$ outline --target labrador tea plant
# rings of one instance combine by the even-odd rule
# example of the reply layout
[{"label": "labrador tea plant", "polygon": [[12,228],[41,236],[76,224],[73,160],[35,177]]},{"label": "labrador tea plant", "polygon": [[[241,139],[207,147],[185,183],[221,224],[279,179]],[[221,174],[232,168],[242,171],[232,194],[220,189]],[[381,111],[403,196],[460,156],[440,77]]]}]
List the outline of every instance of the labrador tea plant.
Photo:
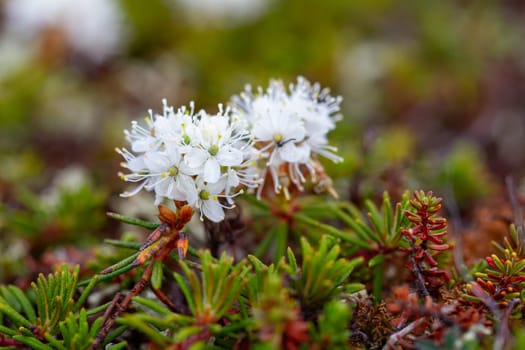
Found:
[{"label": "labrador tea plant", "polygon": [[[370,198],[362,206],[340,199],[322,163],[344,161],[326,137],[342,117],[340,111],[341,97],[333,97],[328,90],[301,77],[287,88],[282,81],[272,80],[266,89],[247,86],[226,105],[219,104],[215,115],[196,108],[194,103],[174,109],[165,99],[160,115],[151,111],[142,123],[133,121],[125,134],[129,147],[116,149],[123,158],[121,178],[136,185],[121,197],[132,197],[143,190],[154,194],[153,205],[158,208],[158,223],[109,212],[110,217],[142,229],[146,237],[141,243],[124,235],[120,240],[107,240],[95,256],[79,266],[60,265],[54,273],[39,276],[29,287],[10,285],[0,286],[0,348],[60,349],[346,349],[350,348],[391,349],[474,349],[521,346],[525,335],[520,329],[523,316],[525,262],[519,229],[521,222],[515,222],[503,246],[494,243],[498,251],[467,274],[459,274],[450,262],[453,243],[447,236],[447,219],[438,216],[443,200],[429,191],[407,191],[396,204],[385,191],[380,207]],[[194,233],[203,229],[207,236],[206,243]]]}]

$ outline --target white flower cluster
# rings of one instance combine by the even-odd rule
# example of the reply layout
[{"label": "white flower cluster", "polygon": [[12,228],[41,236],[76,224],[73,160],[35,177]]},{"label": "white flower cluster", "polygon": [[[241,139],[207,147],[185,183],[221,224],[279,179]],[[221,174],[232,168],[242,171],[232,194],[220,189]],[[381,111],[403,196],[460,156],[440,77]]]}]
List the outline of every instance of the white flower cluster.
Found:
[{"label": "white flower cluster", "polygon": [[120,174],[125,181],[140,182],[139,186],[132,192],[124,193],[123,196],[132,196],[143,188],[149,191],[154,191],[156,196],[155,204],[159,204],[164,198],[185,202],[201,210],[201,214],[213,221],[218,222],[224,219],[224,207],[229,207],[218,199],[222,197],[232,206],[232,197],[241,192],[234,192],[240,185],[253,186],[253,179],[248,176],[245,170],[250,162],[252,143],[250,134],[231,118],[228,110],[224,111],[220,105],[218,115],[210,115],[202,111],[195,113],[193,103],[189,109],[182,107],[175,111],[164,102],[163,115],[154,115],[151,111],[145,128],[133,121],[131,131],[125,131],[131,146],[131,152],[125,149],[116,149],[127,160],[123,166],[131,170],[130,174]]},{"label": "white flower cluster", "polygon": [[281,81],[271,81],[266,91],[259,87],[256,93],[252,92],[251,86],[247,86],[241,95],[233,97],[233,111],[241,119],[246,120],[262,157],[266,162],[262,168],[261,178],[265,179],[268,171],[273,181],[275,192],[286,190],[289,179],[298,189],[302,190],[302,184],[306,181],[302,169],[307,169],[312,177],[315,178],[317,162],[316,155],[321,155],[335,162],[339,162],[343,159],[335,154],[336,148],[328,144],[327,133],[335,128],[335,122],[341,118],[339,113],[342,97],[331,97],[328,89],[321,89],[319,84],[311,85],[306,79],[299,77],[296,85],[290,85],[289,94]]},{"label": "white flower cluster", "polygon": [[233,207],[233,197],[241,193],[243,187],[254,188],[259,186],[259,197],[268,175],[273,183],[275,192],[287,191],[290,182],[300,190],[306,180],[305,169],[314,180],[319,166],[316,155],[322,155],[335,162],[342,160],[334,153],[336,149],[328,144],[327,133],[335,128],[341,99],[330,96],[329,91],[300,77],[296,85],[291,85],[289,94],[281,81],[272,81],[266,92],[260,88],[254,94],[248,86],[242,94],[232,97],[232,108],[223,109],[219,104],[219,114],[211,115],[201,110],[195,114],[193,102],[188,110],[185,106],[175,110],[164,101],[163,115],[155,115],[151,110],[145,126],[133,121],[131,131],[125,131],[132,150],[116,149],[125,159],[123,166],[130,170],[130,174],[120,174],[125,181],[141,183],[134,191],[122,194],[129,197],[144,189],[155,192],[157,205],[165,198],[185,202],[195,208],[200,209],[201,215],[216,223],[224,219],[224,208]]}]

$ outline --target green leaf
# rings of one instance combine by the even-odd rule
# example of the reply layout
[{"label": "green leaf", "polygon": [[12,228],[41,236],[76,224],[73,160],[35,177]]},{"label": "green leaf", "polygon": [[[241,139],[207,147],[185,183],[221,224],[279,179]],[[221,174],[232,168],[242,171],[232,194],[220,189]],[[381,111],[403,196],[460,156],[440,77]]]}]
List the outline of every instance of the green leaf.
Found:
[{"label": "green leaf", "polygon": [[342,350],[348,348],[348,340],[350,336],[350,332],[348,326],[351,316],[350,306],[340,301],[332,301],[325,304],[321,315],[319,316],[317,340],[322,345],[330,344],[330,349]]},{"label": "green leaf", "polygon": [[139,253],[138,251],[132,255],[126,258],[114,265],[108,268],[103,271],[109,271],[106,273],[94,276],[96,277],[96,281],[94,283],[92,279],[85,280],[78,283],[76,287],[81,287],[86,285],[95,284],[102,281],[111,280],[115,277],[125,273],[136,267],[136,266],[132,264],[135,260]]},{"label": "green leaf", "polygon": [[275,253],[274,260],[277,264],[285,254],[287,241],[288,241],[288,224],[280,220],[277,225],[273,228],[276,232],[275,237],[276,246],[275,244]]},{"label": "green leaf", "polygon": [[159,225],[158,223],[154,223],[134,218],[119,214],[111,212],[107,212],[107,215],[112,218],[122,222],[136,226],[142,227],[148,229],[154,229],[158,227]]},{"label": "green leaf", "polygon": [[378,303],[382,300],[383,284],[383,280],[384,278],[383,273],[383,269],[378,265],[374,268],[373,273],[372,290],[374,298],[374,301]]},{"label": "green leaf", "polygon": [[185,340],[191,336],[195,334],[197,334],[203,330],[200,326],[186,326],[188,327],[184,327],[177,331],[177,332],[174,337],[175,342],[181,342]]},{"label": "green leaf", "polygon": [[30,301],[20,288],[12,285],[8,287],[8,288],[15,297],[21,306],[21,308],[24,312],[30,322],[34,324],[36,323],[36,316],[34,308]]},{"label": "green leaf", "polygon": [[[387,191],[386,190],[383,194],[382,210],[383,216],[383,223],[384,223],[383,227],[389,229],[393,227],[393,218],[394,214],[393,213],[389,195]],[[387,232],[387,234],[391,234],[391,232]]]},{"label": "green leaf", "polygon": [[190,289],[186,283],[183,277],[177,273],[174,273],[173,275],[178,284],[186,299],[191,312],[195,315],[196,310],[196,306],[193,297],[192,292],[191,294]]},{"label": "green leaf", "polygon": [[94,339],[103,323],[103,317],[99,317],[94,321],[93,322],[89,331],[88,336],[90,339]]},{"label": "green leaf", "polygon": [[161,260],[155,260],[154,262],[153,260],[153,265],[151,279],[151,284],[152,288],[156,289],[160,289],[162,285],[163,273],[163,264]]},{"label": "green leaf", "polygon": [[48,333],[47,332],[44,336],[45,338],[48,342],[50,344],[56,349],[61,350],[68,350],[62,343],[50,334]]},{"label": "green leaf", "polygon": [[376,236],[379,240],[382,245],[387,245],[387,240],[385,236],[384,227],[383,217],[380,213],[375,204],[369,200],[365,200],[365,204],[368,210],[368,215],[369,219],[375,230]]},{"label": "green leaf", "polygon": [[16,341],[26,345],[35,350],[53,350],[53,348],[45,344],[38,340],[38,339],[20,335],[16,335],[12,338]]},{"label": "green leaf", "polygon": [[345,232],[338,229],[334,227],[320,222],[312,219],[300,213],[294,214],[294,219],[310,228],[314,228],[319,230],[334,237],[338,238],[342,240],[350,243],[357,247],[362,248],[369,248],[368,244],[360,239],[353,236],[351,232]]},{"label": "green leaf", "polygon": [[128,345],[129,344],[125,341],[122,341],[122,342],[112,345],[106,347],[106,349],[111,350],[120,350],[125,349]]},{"label": "green leaf", "polygon": [[130,249],[134,250],[138,250],[141,246],[142,244],[138,242],[131,242],[118,240],[110,239],[105,239],[104,242],[105,243],[116,247]]},{"label": "green leaf", "polygon": [[79,334],[84,338],[88,338],[89,336],[89,327],[87,317],[87,313],[85,309],[81,309],[78,319],[78,326]]},{"label": "green leaf", "polygon": [[317,249],[312,248],[306,239],[301,238],[301,247],[303,259],[301,268],[296,270],[296,274],[291,276],[291,282],[295,289],[301,301],[303,307],[315,309],[334,296],[336,293],[341,292],[346,281],[355,266],[363,262],[363,257],[356,258],[349,261],[343,258],[339,258],[340,248],[338,244],[332,245],[332,241],[329,236],[323,236],[320,241]]},{"label": "green leaf", "polygon": [[73,312],[76,312],[81,308],[92,289],[93,289],[99,280],[99,275],[95,275],[90,281],[89,279],[89,284],[83,289],[82,293],[73,307]]},{"label": "green leaf", "polygon": [[18,334],[15,330],[9,328],[3,325],[0,325],[0,334],[5,334],[3,335],[11,336],[11,337]]},{"label": "green leaf", "polygon": [[368,263],[368,267],[372,268],[383,263],[385,259],[385,257],[383,254],[379,254],[370,259]]},{"label": "green leaf", "polygon": [[[375,236],[373,234],[372,230],[362,223],[361,219],[355,219],[346,213],[339,209],[336,213],[339,219],[340,219],[355,232],[358,237],[365,242],[369,240],[375,240]],[[360,213],[358,213],[359,216],[355,217],[360,218]]]},{"label": "green leaf", "polygon": [[213,334],[216,335],[228,335],[234,337],[238,336],[239,332],[240,331],[248,329],[250,326],[254,324],[254,320],[250,318],[231,324],[221,327],[215,330],[213,330]]},{"label": "green leaf", "polygon": [[129,327],[126,325],[122,325],[109,332],[109,333],[104,340],[104,344],[108,344],[110,343],[123,334]]},{"label": "green leaf", "polygon": [[363,284],[359,283],[350,283],[345,286],[346,290],[347,293],[352,294],[360,291],[366,288],[367,287]]},{"label": "green leaf", "polygon": [[133,298],[133,302],[146,307],[153,311],[165,316],[171,314],[171,311],[168,309],[162,304],[150,299],[138,296],[137,296]]},{"label": "green leaf", "polygon": [[0,292],[7,304],[8,304],[14,309],[18,311],[21,307],[15,295],[5,286],[0,286]]},{"label": "green leaf", "polygon": [[422,339],[423,340],[418,340],[417,343],[418,349],[425,350],[439,350],[444,349],[440,346],[439,346],[434,342],[430,340]]},{"label": "green leaf", "polygon": [[256,256],[250,255],[249,254],[247,258],[254,267],[256,271],[260,271],[261,272],[268,268],[267,267],[263,262],[261,262]]},{"label": "green leaf", "polygon": [[288,246],[287,253],[288,259],[288,263],[290,267],[290,273],[293,274],[297,274],[298,270],[298,267],[296,259],[292,249],[289,247]]},{"label": "green leaf", "polygon": [[18,326],[22,326],[29,327],[31,326],[31,322],[25,318],[2,299],[0,299],[0,312],[4,314],[12,321]]},{"label": "green leaf", "polygon": [[261,257],[266,253],[270,246],[273,241],[275,240],[277,232],[276,230],[271,230],[269,234],[267,234],[263,241],[258,244],[256,249],[253,255],[257,257]]},{"label": "green leaf", "polygon": [[132,327],[145,334],[148,338],[150,340],[154,342],[158,345],[164,347],[169,338],[162,334],[158,329],[154,328],[149,324],[145,322],[135,315],[131,314],[128,314],[123,317],[117,319],[117,323],[128,326]]}]

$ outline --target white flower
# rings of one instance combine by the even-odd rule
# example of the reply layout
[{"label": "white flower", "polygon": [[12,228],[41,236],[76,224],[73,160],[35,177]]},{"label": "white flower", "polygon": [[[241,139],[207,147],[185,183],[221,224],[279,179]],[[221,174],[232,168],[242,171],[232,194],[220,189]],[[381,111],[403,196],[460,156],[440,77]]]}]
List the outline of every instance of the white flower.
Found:
[{"label": "white flower", "polygon": [[[233,167],[242,165],[244,156],[242,150],[234,147],[238,139],[238,135],[233,134],[229,117],[221,114],[214,116],[203,115],[199,122],[200,142],[199,147],[193,148],[188,152],[185,159],[189,167],[198,169],[202,168],[203,180],[210,183],[214,183],[218,181],[221,175],[221,167]],[[246,136],[240,134],[241,138]]]},{"label": "white flower", "polygon": [[163,197],[166,198],[179,201],[187,201],[191,206],[197,201],[197,191],[190,173],[182,160],[182,155],[176,147],[166,147],[166,150],[161,152],[149,152],[144,155],[144,162],[152,178],[146,187],[147,190],[154,189],[156,196],[155,205],[159,205]]},{"label": "white flower", "polygon": [[332,97],[328,88],[321,89],[318,83],[311,85],[304,77],[299,77],[296,85],[290,85],[291,95],[291,103],[304,122],[304,126],[308,136],[305,141],[312,149],[313,152],[321,155],[335,162],[339,162],[343,159],[335,154],[337,150],[335,147],[328,145],[327,133],[335,128],[335,123],[341,119],[339,104],[343,101],[341,97]]},{"label": "white flower", "polygon": [[198,121],[204,113],[204,110],[197,113],[194,112],[194,103],[190,101],[190,107],[188,110],[185,105],[175,111],[173,107],[167,105],[166,99],[163,99],[163,115],[156,118],[155,122],[153,126],[155,137],[166,144],[173,144],[180,148],[181,153],[186,153],[199,145],[201,141],[198,126]]},{"label": "white flower", "polygon": [[223,178],[215,183],[207,183],[201,179],[197,179],[199,191],[196,207],[200,209],[202,219],[203,215],[213,222],[219,222],[224,220],[224,208],[230,208],[220,203],[220,197],[225,197],[220,195],[225,189],[226,184]]},{"label": "white flower", "polygon": [[[319,84],[311,85],[306,79],[299,77],[296,85],[290,85],[289,94],[281,81],[271,81],[265,92],[262,88],[257,88],[257,93],[253,93],[251,87],[247,86],[241,94],[232,98],[232,102],[234,117],[244,121],[245,125],[251,129],[256,147],[260,153],[260,158],[267,161],[260,169],[260,176],[263,181],[269,175],[273,181],[275,192],[286,189],[290,180],[298,189],[302,190],[302,184],[307,180],[302,171],[307,170],[314,179],[318,164],[317,155],[321,155],[335,162],[342,161],[341,157],[335,154],[336,148],[328,144],[327,133],[335,128],[335,122],[340,119],[339,110],[341,99],[330,96],[328,89],[321,89]],[[258,190],[260,195],[262,187]]]},{"label": "white flower", "polygon": [[131,148],[133,152],[145,152],[154,150],[158,149],[161,143],[161,140],[153,135],[153,124],[152,120],[153,116],[150,110],[150,118],[146,117],[145,120],[147,124],[148,128],[147,129],[143,127],[138,123],[136,121],[132,121],[132,126],[131,131],[125,130],[126,137],[131,144]]},{"label": "white flower", "polygon": [[[133,121],[131,131],[124,131],[133,151],[116,149],[124,158],[123,166],[130,170],[130,174],[121,174],[122,180],[140,183],[133,191],[121,194],[125,197],[134,195],[143,189],[155,192],[155,205],[161,203],[164,198],[179,201],[184,201],[191,206],[201,210],[201,216],[213,221],[221,221],[224,217],[224,208],[232,208],[233,198],[242,192],[241,186],[256,186],[255,173],[249,169],[253,160],[253,146],[251,134],[230,117],[229,110],[223,110],[220,105],[218,115],[209,115],[202,111],[194,114],[194,106],[191,102],[189,110],[184,106],[176,110],[168,105],[164,99],[163,115],[154,115],[151,111],[145,126]],[[229,205],[223,205],[218,198],[223,198]]]},{"label": "white flower", "polygon": [[307,144],[303,142],[305,138],[306,131],[302,122],[293,111],[281,108],[267,108],[267,117],[257,119],[253,126],[253,134],[256,141],[269,143],[262,150],[271,149],[271,154],[269,157],[269,164],[272,164],[273,158],[277,156],[285,162],[304,162],[309,156],[310,150]]}]

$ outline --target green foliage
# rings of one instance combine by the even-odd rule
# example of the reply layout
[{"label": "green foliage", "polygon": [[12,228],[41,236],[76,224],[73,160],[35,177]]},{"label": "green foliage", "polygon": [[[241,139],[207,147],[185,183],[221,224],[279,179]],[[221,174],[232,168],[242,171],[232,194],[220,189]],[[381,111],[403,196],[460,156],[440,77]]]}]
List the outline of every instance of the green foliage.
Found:
[{"label": "green foliage", "polygon": [[141,313],[127,314],[117,320],[119,324],[136,330],[146,335],[151,341],[160,346],[165,347],[169,344],[190,344],[197,346],[208,339],[213,335],[217,336],[222,335],[228,337],[233,330],[221,326],[219,321],[226,319],[233,321],[241,321],[240,330],[244,327],[242,320],[231,313],[234,308],[234,303],[239,302],[240,294],[247,282],[248,265],[240,264],[233,265],[233,259],[224,255],[218,260],[212,258],[209,251],[202,251],[198,253],[200,265],[190,264],[200,271],[200,274],[190,267],[188,262],[182,260],[180,264],[183,274],[173,273],[173,277],[185,298],[189,311],[189,315],[172,311],[163,304],[143,297],[134,297],[133,301],[147,312]]},{"label": "green foliage", "polygon": [[[78,314],[71,314],[63,321],[59,323],[60,333],[63,338],[63,348],[68,349],[86,349],[93,341],[102,324],[103,318],[98,318],[90,325],[88,321],[86,309],[81,309]],[[53,339],[49,337],[45,338],[49,340]]]},{"label": "green foliage", "polygon": [[[310,331],[314,325],[302,314],[311,314],[312,321],[327,301],[336,300],[350,288],[356,289],[357,285],[350,282],[348,278],[354,267],[362,262],[361,258],[349,260],[340,258],[340,249],[333,239],[326,236],[321,239],[319,248],[313,248],[303,239],[301,255],[302,261],[299,265],[294,253],[288,249],[288,263],[283,259],[277,264],[266,265],[253,255],[235,265],[232,258],[223,255],[218,259],[213,259],[208,251],[198,252],[199,264],[184,261],[180,262],[182,273],[164,274],[164,285],[169,284],[172,277],[180,289],[187,305],[187,312],[173,309],[158,301],[138,296],[133,297],[134,304],[139,308],[137,312],[124,315],[116,320],[120,325],[140,332],[157,346],[164,347],[174,344],[184,347],[210,345],[210,340],[216,346],[229,348],[240,338],[250,339],[255,348],[279,347],[292,338],[303,344],[310,341]],[[316,334],[318,342],[341,343],[341,332],[332,333],[322,327]],[[350,309],[340,304],[328,308],[331,317],[349,319]],[[331,308],[340,310],[332,315]],[[342,330],[347,329],[345,325],[339,325]]]},{"label": "green foliage", "polygon": [[0,335],[11,339],[17,343],[26,345],[35,349],[57,350],[72,349],[87,349],[92,342],[102,323],[102,318],[98,318],[91,325],[88,321],[86,310],[82,309],[76,314],[74,306],[74,295],[76,291],[79,267],[72,271],[64,264],[59,271],[46,277],[42,273],[32,285],[33,294],[25,293],[17,286],[0,286]]},{"label": "green foliage", "polygon": [[[329,235],[347,244],[349,251],[352,246],[354,251],[358,248],[368,248],[367,242],[361,239],[351,232],[338,228],[337,226],[325,223],[323,219],[335,217],[333,212],[339,210],[340,205],[332,203],[321,203],[317,200],[311,200],[311,198],[302,198],[295,202],[286,200],[283,195],[273,199],[274,203],[269,204],[257,200],[253,197],[248,196],[244,197],[256,208],[257,213],[261,220],[267,227],[259,228],[267,233],[253,254],[261,259],[270,251],[273,244],[273,261],[277,262],[286,255],[286,246],[292,242],[303,236],[312,237],[312,239],[317,240],[324,235]],[[275,220],[276,215],[280,220]]]},{"label": "green foliage", "polygon": [[355,267],[364,261],[361,257],[350,260],[339,258],[340,254],[340,247],[332,240],[328,236],[323,236],[320,241],[318,249],[313,249],[306,239],[301,239],[302,255],[302,262],[300,270],[296,267],[294,252],[288,248],[288,257],[291,273],[291,284],[298,296],[303,308],[310,309],[314,309],[334,297],[338,292],[341,293],[345,283]]},{"label": "green foliage", "polygon": [[381,252],[396,248],[401,244],[401,228],[406,227],[408,220],[403,214],[409,207],[409,193],[405,192],[400,202],[393,208],[389,194],[385,191],[380,209],[370,200],[365,200],[365,205],[367,213],[363,214],[356,205],[350,203],[346,203],[340,208],[334,210],[339,218],[363,241],[368,243],[367,249]]},{"label": "green foliage", "polygon": [[349,338],[351,334],[348,328],[351,317],[351,312],[347,304],[337,300],[333,300],[325,304],[323,312],[319,317],[317,324],[318,329],[314,332],[315,334],[316,341],[321,348],[339,350],[348,349],[349,343]]},{"label": "green foliage", "polygon": [[[382,203],[380,207],[370,200],[365,201],[366,214],[364,213],[355,205],[351,203],[343,203],[339,206],[332,206],[331,208],[335,215],[339,219],[352,230],[352,232],[360,241],[365,243],[365,247],[363,253],[357,252],[365,258],[364,265],[366,268],[359,269],[366,275],[372,275],[364,278],[372,280],[372,293],[376,300],[380,300],[382,297],[384,278],[384,269],[391,264],[392,259],[399,259],[396,255],[400,247],[405,247],[406,243],[401,238],[401,229],[410,223],[404,213],[409,207],[409,193],[405,191],[400,202],[396,203],[394,209],[388,192],[384,192]],[[354,254],[355,248],[343,245],[343,250],[346,255]]]},{"label": "green foliage", "polygon": [[84,181],[72,187],[59,183],[46,194],[38,195],[25,188],[17,188],[17,197],[20,202],[19,208],[15,209],[6,208],[0,212],[0,216],[4,218],[14,233],[25,237],[32,242],[33,249],[36,254],[40,253],[44,248],[69,242],[87,242],[93,238],[92,232],[98,231],[104,222],[102,207],[105,199],[106,192],[99,188],[94,188],[93,184],[88,181]]},{"label": "green foliage", "polygon": [[42,274],[38,277],[37,282],[31,285],[34,291],[38,314],[38,322],[39,332],[54,331],[59,321],[64,320],[69,314],[73,307],[73,297],[75,292],[76,284],[78,277],[78,266],[72,274],[65,265],[62,270],[53,275],[51,274],[46,277]]},{"label": "green foliage", "polygon": [[181,275],[176,273],[175,277],[185,296],[191,312],[199,325],[206,325],[217,322],[229,309],[240,293],[243,286],[246,282],[245,276],[248,272],[247,267],[241,264],[233,265],[233,258],[223,254],[217,262],[213,260],[209,251],[202,251],[200,255],[202,274],[202,280],[199,279],[195,271],[191,270],[185,262],[181,262],[181,267],[188,281],[187,283]]},{"label": "green foliage", "polygon": [[[364,213],[356,206],[345,202],[307,203],[290,218],[299,226],[281,220],[274,226],[277,232],[288,232],[309,223],[308,238],[300,236],[300,250],[287,247],[286,254],[270,265],[251,255],[238,262],[225,254],[215,259],[207,249],[197,252],[190,248],[191,259],[180,260],[175,251],[158,260],[153,255],[136,265],[141,244],[132,240],[106,240],[113,248],[100,264],[113,264],[91,278],[78,283],[78,268],[71,272],[65,267],[53,275],[39,276],[32,286],[31,293],[14,286],[0,286],[0,339],[37,349],[86,349],[95,341],[100,346],[118,349],[125,347],[139,334],[153,348],[175,347],[185,349],[205,348],[228,349],[246,343],[255,349],[270,349],[311,347],[343,349],[356,345],[372,343],[358,339],[379,335],[393,345],[399,340],[388,336],[394,315],[399,326],[396,331],[400,339],[415,331],[415,325],[423,327],[425,319],[436,318],[435,326],[462,325],[457,334],[466,346],[470,346],[469,333],[481,337],[487,329],[482,323],[484,315],[467,307],[481,300],[472,294],[464,298],[466,309],[437,300],[412,298],[407,287],[397,292],[398,299],[385,305],[383,280],[376,278],[405,250],[412,256],[424,281],[437,276],[426,273],[434,268],[431,257],[443,247],[442,237],[446,228],[446,221],[436,216],[441,206],[441,199],[418,190],[411,199],[407,193],[394,207],[387,192],[380,207],[366,200]],[[514,302],[521,294],[524,267],[517,232],[513,229],[513,245],[506,240],[498,258],[487,259],[488,267],[475,274],[488,283],[508,283],[501,290],[509,291],[509,286],[520,289],[498,300]],[[85,300],[95,290],[104,291],[106,285],[118,285],[122,296],[86,309]],[[115,219],[150,230],[155,229],[156,224],[111,213]],[[456,328],[448,327],[441,333],[441,329],[431,329],[432,334],[443,334],[442,344],[448,344]],[[436,342],[425,342],[415,332],[418,346],[432,349]],[[374,292],[374,300],[366,299],[365,285]],[[411,259],[406,258],[398,264],[403,270]],[[338,224],[320,221],[327,218],[338,219]],[[309,212],[324,208],[323,213],[309,216]],[[153,293],[139,295],[148,285]],[[122,299],[129,299],[134,307],[130,308]],[[359,247],[352,247],[353,240],[361,242]],[[107,324],[107,319],[116,319],[116,324]]]},{"label": "green foliage", "polygon": [[303,335],[307,329],[307,325],[301,321],[299,314],[299,307],[291,295],[290,291],[285,287],[283,277],[275,273],[266,273],[262,279],[261,288],[257,294],[252,296],[250,300],[252,307],[251,313],[253,318],[253,323],[252,330],[257,334],[255,335],[260,343],[257,347],[262,349],[269,348],[281,348],[287,328],[294,324],[299,325],[301,335]]}]

